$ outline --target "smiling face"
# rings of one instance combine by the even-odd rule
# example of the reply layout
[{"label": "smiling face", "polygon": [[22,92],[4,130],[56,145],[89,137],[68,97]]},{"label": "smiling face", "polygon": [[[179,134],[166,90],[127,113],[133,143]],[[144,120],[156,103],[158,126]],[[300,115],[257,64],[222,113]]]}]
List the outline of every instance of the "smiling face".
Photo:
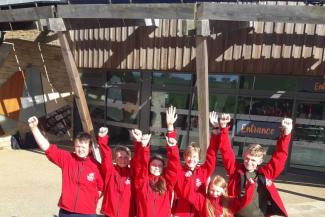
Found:
[{"label": "smiling face", "polygon": [[258,156],[254,156],[252,155],[248,152],[246,152],[243,157],[244,161],[244,165],[246,169],[248,172],[252,172],[256,170],[259,165],[263,162],[263,157]]},{"label": "smiling face", "polygon": [[199,153],[194,151],[190,152],[186,155],[184,156],[184,160],[187,167],[189,167],[192,171],[196,167],[199,162]]},{"label": "smiling face", "polygon": [[222,195],[224,195],[225,190],[221,187],[216,185],[211,184],[209,187],[209,190],[208,191],[210,196],[216,198]]},{"label": "smiling face", "polygon": [[160,176],[162,174],[163,168],[163,163],[162,161],[157,159],[153,159],[150,163],[149,166],[149,170],[152,175],[156,176]]},{"label": "smiling face", "polygon": [[125,151],[120,150],[116,152],[115,157],[116,164],[120,167],[123,168],[129,165],[130,159],[130,158],[129,154]]},{"label": "smiling face", "polygon": [[84,140],[82,141],[78,141],[80,140],[76,139],[74,145],[75,152],[78,157],[82,158],[86,158],[88,156],[89,152],[90,148],[89,150],[89,141]]}]

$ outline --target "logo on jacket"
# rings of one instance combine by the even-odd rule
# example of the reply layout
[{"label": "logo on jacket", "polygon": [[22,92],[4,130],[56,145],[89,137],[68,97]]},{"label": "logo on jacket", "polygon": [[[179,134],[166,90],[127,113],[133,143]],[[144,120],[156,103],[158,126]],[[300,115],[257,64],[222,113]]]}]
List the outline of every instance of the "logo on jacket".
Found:
[{"label": "logo on jacket", "polygon": [[89,173],[87,176],[87,180],[91,182],[94,181],[95,177],[95,174],[93,173]]},{"label": "logo on jacket", "polygon": [[202,184],[201,180],[198,178],[195,180],[196,187],[200,187]]},{"label": "logo on jacket", "polygon": [[191,177],[192,176],[192,172],[191,171],[187,171],[185,174],[185,177]]},{"label": "logo on jacket", "polygon": [[270,187],[272,184],[273,183],[272,180],[266,178],[266,186]]},{"label": "logo on jacket", "polygon": [[128,177],[125,181],[125,182],[126,185],[130,185],[131,183],[131,181]]}]

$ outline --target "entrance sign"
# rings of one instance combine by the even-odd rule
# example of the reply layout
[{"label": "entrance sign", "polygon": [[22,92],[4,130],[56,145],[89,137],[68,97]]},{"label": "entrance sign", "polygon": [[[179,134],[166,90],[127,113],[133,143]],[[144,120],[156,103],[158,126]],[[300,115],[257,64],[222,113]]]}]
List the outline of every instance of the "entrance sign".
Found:
[{"label": "entrance sign", "polygon": [[276,140],[280,135],[280,123],[276,122],[266,122],[247,120],[237,120],[236,127],[236,131],[235,135],[237,136],[246,137],[260,138],[267,139],[272,139]]}]

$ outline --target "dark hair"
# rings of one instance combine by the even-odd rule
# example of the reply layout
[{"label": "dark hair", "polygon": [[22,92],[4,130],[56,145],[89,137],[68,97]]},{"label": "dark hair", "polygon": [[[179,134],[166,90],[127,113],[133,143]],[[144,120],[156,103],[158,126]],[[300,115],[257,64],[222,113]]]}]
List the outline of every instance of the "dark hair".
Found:
[{"label": "dark hair", "polygon": [[[149,183],[151,188],[154,192],[159,192],[160,195],[164,194],[167,190],[167,186],[165,178],[163,176],[159,176],[157,181],[155,182],[152,180],[151,179]],[[152,155],[149,161],[149,166],[151,162],[151,161],[156,160],[160,160],[163,164],[163,166],[165,166],[165,162],[164,158],[160,155],[159,154],[155,154],[153,155]]]},{"label": "dark hair", "polygon": [[80,142],[89,142],[89,146],[90,148],[93,143],[92,140],[92,136],[88,133],[84,132],[79,132],[75,139],[76,142],[78,140]]}]

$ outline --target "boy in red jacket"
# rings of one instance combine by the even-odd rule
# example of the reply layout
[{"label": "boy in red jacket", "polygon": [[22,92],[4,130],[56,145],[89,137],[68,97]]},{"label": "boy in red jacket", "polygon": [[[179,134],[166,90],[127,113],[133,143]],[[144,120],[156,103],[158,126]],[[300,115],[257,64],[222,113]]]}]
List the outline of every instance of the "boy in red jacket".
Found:
[{"label": "boy in red jacket", "polygon": [[88,133],[82,133],[77,136],[74,142],[75,153],[71,153],[67,151],[60,149],[55,145],[50,145],[48,140],[43,136],[38,127],[38,118],[34,116],[28,119],[29,126],[39,147],[44,151],[49,160],[61,168],[62,172],[62,190],[60,199],[58,205],[60,208],[59,217],[96,217],[96,211],[97,203],[103,187],[103,181],[100,172],[99,165],[90,152],[91,144],[92,144],[91,137]]},{"label": "boy in red jacket", "polygon": [[132,133],[136,141],[139,150],[134,154],[138,155],[136,161],[134,161],[135,173],[135,178],[134,182],[136,191],[137,200],[137,217],[171,217],[171,208],[170,208],[172,192],[176,182],[179,158],[179,154],[176,140],[172,138],[168,139],[166,148],[167,152],[168,163],[166,168],[164,168],[165,164],[164,160],[159,155],[155,155],[150,158],[150,146],[148,145],[151,135],[149,134],[142,135],[142,132],[133,130]]},{"label": "boy in red jacket", "polygon": [[[218,116],[216,112],[210,112],[210,121],[214,129],[211,134],[210,140],[210,144],[207,150],[205,163],[200,166],[198,165],[199,161],[200,150],[199,146],[189,145],[184,152],[184,158],[185,164],[179,169],[181,170],[178,174],[178,176],[184,176],[186,173],[191,172],[194,185],[193,185],[195,192],[199,192],[204,194],[206,190],[206,182],[208,178],[214,170],[216,165],[217,152],[220,141],[217,130],[218,124]],[[199,214],[192,204],[188,202],[185,198],[181,197],[181,190],[182,192],[184,187],[181,182],[177,181],[175,188],[175,196],[173,204],[173,215],[179,217],[199,217]],[[176,138],[176,132],[173,125],[177,119],[177,115],[167,115],[167,123],[168,131],[167,136],[172,138]],[[169,109],[169,114],[176,114],[176,108],[171,106]],[[183,177],[179,177],[178,180],[179,180]]]},{"label": "boy in red jacket", "polygon": [[265,154],[265,150],[258,144],[250,144],[243,155],[244,164],[240,164],[236,161],[234,152],[232,150],[229,138],[227,125],[230,121],[230,116],[227,114],[222,114],[219,125],[221,128],[221,138],[220,153],[221,151],[224,166],[229,176],[228,185],[228,192],[230,196],[234,196],[241,200],[236,217],[259,217],[275,215],[288,216],[279,194],[273,182],[280,174],[283,171],[288,154],[288,152],[291,136],[292,124],[292,120],[288,118],[284,118],[281,123],[282,125],[282,134],[277,142],[275,150],[270,161],[264,166],[260,166],[263,161],[263,157]]},{"label": "boy in red jacket", "polygon": [[108,144],[109,139],[108,132],[108,128],[104,127],[100,127],[98,135],[98,142],[102,158],[102,161],[101,165],[104,178],[105,187],[103,194],[103,199],[101,211],[107,217],[135,217],[134,196],[134,192],[132,184],[133,180],[133,175],[130,164],[131,152],[127,147],[123,146],[119,146],[115,147],[113,155],[116,163],[117,164],[113,165],[112,152]]}]

